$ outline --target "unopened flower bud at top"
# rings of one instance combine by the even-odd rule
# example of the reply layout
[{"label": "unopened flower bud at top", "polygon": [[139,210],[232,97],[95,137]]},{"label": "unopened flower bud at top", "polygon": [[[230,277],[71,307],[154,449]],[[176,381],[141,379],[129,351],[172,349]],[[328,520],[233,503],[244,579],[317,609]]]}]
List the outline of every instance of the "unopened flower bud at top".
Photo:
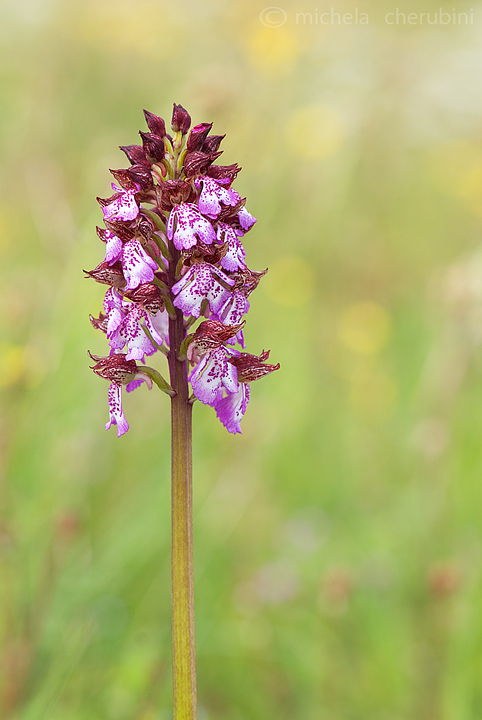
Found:
[{"label": "unopened flower bud at top", "polygon": [[162,138],[152,133],[148,133],[141,131],[139,131],[143,141],[143,148],[147,156],[153,159],[157,163],[163,160],[165,153],[165,146]]},{"label": "unopened flower bud at top", "polygon": [[148,126],[150,131],[154,134],[162,138],[166,136],[166,131],[165,124],[164,120],[160,117],[144,109],[143,112]]},{"label": "unopened flower bud at top", "polygon": [[187,140],[186,147],[188,153],[192,152],[196,150],[203,150],[203,145],[214,123],[201,123],[192,128]]},{"label": "unopened flower bud at top", "polygon": [[189,178],[199,174],[204,174],[208,168],[222,153],[222,151],[208,154],[200,151],[194,151],[186,155],[184,162],[184,172],[186,177]]},{"label": "unopened flower bud at top", "polygon": [[190,127],[191,122],[191,118],[189,114],[182,105],[175,104],[174,102],[173,107],[173,111],[171,125],[173,131],[178,132],[180,131],[183,135],[187,134]]},{"label": "unopened flower bud at top", "polygon": [[206,153],[211,153],[216,152],[219,148],[220,144],[225,137],[225,133],[224,135],[216,135],[208,136],[204,142],[201,150]]},{"label": "unopened flower bud at top", "polygon": [[119,146],[121,150],[125,153],[131,165],[141,164],[142,165],[149,166],[150,164],[148,159],[144,150],[141,146],[135,145],[130,145],[128,146]]}]

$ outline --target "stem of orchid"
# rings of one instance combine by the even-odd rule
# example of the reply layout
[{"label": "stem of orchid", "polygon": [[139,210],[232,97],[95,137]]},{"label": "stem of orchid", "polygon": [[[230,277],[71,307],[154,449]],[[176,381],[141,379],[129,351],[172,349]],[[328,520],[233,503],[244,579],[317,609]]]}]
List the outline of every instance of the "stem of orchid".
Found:
[{"label": "stem of orchid", "polygon": [[[194,622],[193,569],[192,453],[192,405],[189,399],[187,361],[179,359],[180,348],[186,336],[182,312],[177,310],[175,319],[170,320],[170,347],[169,362],[171,386],[177,393],[171,398],[172,452],[172,555],[171,578],[173,669],[174,720],[196,720],[197,712],[195,641]],[[170,275],[174,274],[178,257],[174,257],[170,264]]]}]

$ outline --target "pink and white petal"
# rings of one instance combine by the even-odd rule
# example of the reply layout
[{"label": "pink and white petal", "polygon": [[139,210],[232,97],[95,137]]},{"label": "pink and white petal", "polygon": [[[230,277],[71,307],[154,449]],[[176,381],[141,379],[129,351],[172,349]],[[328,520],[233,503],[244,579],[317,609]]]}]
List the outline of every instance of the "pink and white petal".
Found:
[{"label": "pink and white petal", "polygon": [[222,397],[224,387],[230,393],[234,392],[238,389],[237,374],[235,366],[228,362],[227,354],[224,348],[220,347],[210,352],[206,353],[190,375],[189,379],[191,383],[194,395],[203,403],[212,406]]},{"label": "pink and white petal", "polygon": [[104,313],[108,313],[111,309],[115,308],[123,310],[122,297],[116,288],[110,287],[106,292],[103,304]]},{"label": "pink and white petal", "polygon": [[157,344],[160,345],[164,342],[169,347],[169,316],[167,310],[159,310],[153,314],[147,313],[146,325]]},{"label": "pink and white petal", "polygon": [[126,360],[144,360],[144,355],[151,355],[157,351],[140,325],[146,315],[145,311],[138,306],[134,306],[129,313],[123,324],[121,332],[127,346]]},{"label": "pink and white petal", "polygon": [[144,283],[151,282],[154,278],[154,271],[158,269],[157,263],[145,252],[139,240],[134,239],[125,243],[123,247],[122,261],[123,271],[127,282],[126,289],[134,289]]},{"label": "pink and white petal", "polygon": [[208,264],[192,266],[186,275],[177,283],[172,288],[173,293],[178,295],[172,303],[181,310],[186,315],[193,315],[195,318],[200,316],[202,301],[207,298],[213,284],[212,274]]},{"label": "pink and white petal", "polygon": [[221,260],[221,267],[226,270],[231,271],[235,271],[246,267],[245,257],[246,253],[244,248],[240,240],[234,232],[234,238],[230,238],[226,255]]},{"label": "pink and white petal", "polygon": [[222,322],[227,325],[236,324],[240,322],[245,314],[248,312],[250,306],[249,302],[245,296],[241,291],[237,290],[231,294],[231,298],[229,300],[224,306],[221,313]]},{"label": "pink and white petal", "polygon": [[238,213],[238,217],[240,224],[244,231],[248,231],[257,221],[248,211],[244,206]]},{"label": "pink and white petal", "polygon": [[144,381],[144,378],[136,378],[125,386],[127,392],[131,392],[138,388]]},{"label": "pink and white petal", "polygon": [[122,387],[116,383],[111,383],[108,390],[109,412],[109,421],[105,424],[106,431],[113,425],[117,425],[117,437],[119,437],[129,430],[129,425],[124,415],[122,408]]},{"label": "pink and white petal", "polygon": [[210,244],[216,239],[216,234],[210,222],[200,214],[198,208],[194,205],[190,203],[182,203],[174,207],[169,218],[167,229],[168,238],[173,241],[175,246],[178,250],[187,249],[197,244],[198,238],[206,244]]},{"label": "pink and white petal", "polygon": [[106,230],[105,234],[106,244],[106,250],[105,257],[104,261],[109,263],[111,265],[120,259],[122,255],[123,244],[120,238],[110,231]]},{"label": "pink and white petal", "polygon": [[218,400],[214,405],[217,417],[228,431],[233,434],[242,433],[240,423],[246,410],[250,395],[250,389],[248,384],[244,383],[239,383],[239,388],[237,392],[228,394],[227,396]]},{"label": "pink and white petal", "polygon": [[104,219],[129,220],[135,219],[139,214],[139,207],[134,196],[135,191],[122,191],[119,195],[112,203],[103,208]]}]

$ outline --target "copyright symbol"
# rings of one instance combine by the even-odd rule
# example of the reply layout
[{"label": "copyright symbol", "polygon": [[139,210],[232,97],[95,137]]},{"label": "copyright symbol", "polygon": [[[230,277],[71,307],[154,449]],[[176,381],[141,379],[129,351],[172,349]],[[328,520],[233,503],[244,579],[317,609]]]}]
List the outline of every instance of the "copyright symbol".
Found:
[{"label": "copyright symbol", "polygon": [[267,27],[281,27],[286,23],[287,19],[287,14],[282,8],[278,7],[269,7],[262,10],[259,17],[261,23]]}]

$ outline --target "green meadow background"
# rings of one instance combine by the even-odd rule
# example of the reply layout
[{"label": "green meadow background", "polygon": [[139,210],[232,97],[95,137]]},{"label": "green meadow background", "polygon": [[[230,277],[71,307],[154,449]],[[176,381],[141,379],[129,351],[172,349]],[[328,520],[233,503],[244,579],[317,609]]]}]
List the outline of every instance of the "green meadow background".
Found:
[{"label": "green meadow background", "polygon": [[[144,107],[169,119],[174,100],[188,108],[195,122],[214,121],[214,133],[225,134],[223,163],[238,162],[243,168],[236,185],[259,222],[246,238],[249,266],[270,271],[253,297],[246,333],[250,353],[269,349],[282,370],[254,385],[241,436],[229,436],[208,407],[194,408],[195,544],[199,720],[481,720],[482,709],[482,6],[453,2],[442,11],[468,13],[470,22],[428,25],[425,18],[389,25],[384,16],[398,5],[360,0],[357,9],[369,22],[322,24],[319,15],[333,6],[290,0],[264,15],[264,0],[83,0],[0,0],[0,288],[0,719],[5,720],[167,720],[171,719],[169,399],[143,387],[124,400],[131,431],[118,441],[114,430],[106,432],[108,384],[91,373],[87,351],[105,354],[105,339],[91,328],[87,314],[99,312],[104,289],[82,276],[104,257],[94,228],[103,217],[94,197],[109,195],[110,169],[126,166],[118,146],[137,142]],[[414,5],[398,0],[399,12],[440,12],[440,1]],[[355,14],[355,5],[333,0],[334,12]]]}]

